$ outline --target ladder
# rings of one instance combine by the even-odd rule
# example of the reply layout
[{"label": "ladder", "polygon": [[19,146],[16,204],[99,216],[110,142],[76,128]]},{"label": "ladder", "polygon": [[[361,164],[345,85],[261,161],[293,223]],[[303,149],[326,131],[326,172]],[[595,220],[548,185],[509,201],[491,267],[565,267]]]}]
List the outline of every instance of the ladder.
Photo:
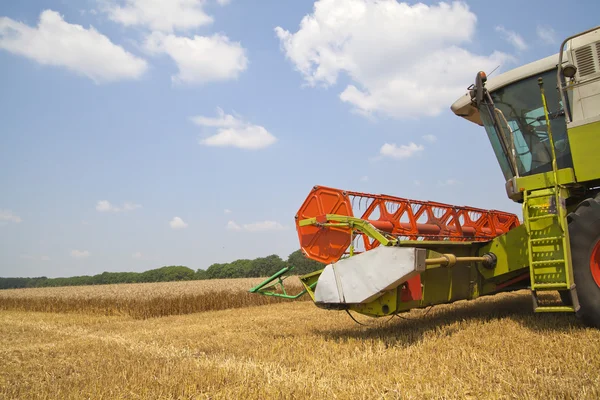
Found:
[{"label": "ladder", "polygon": [[[530,278],[534,312],[578,312],[579,304],[573,278],[565,203],[564,200],[568,194],[556,185],[554,187],[524,192],[524,201],[523,206],[524,222],[528,235],[528,254],[530,270]],[[545,291],[558,291],[569,291],[571,298],[571,305],[555,306],[544,306],[539,304],[538,297],[538,292]]]}]

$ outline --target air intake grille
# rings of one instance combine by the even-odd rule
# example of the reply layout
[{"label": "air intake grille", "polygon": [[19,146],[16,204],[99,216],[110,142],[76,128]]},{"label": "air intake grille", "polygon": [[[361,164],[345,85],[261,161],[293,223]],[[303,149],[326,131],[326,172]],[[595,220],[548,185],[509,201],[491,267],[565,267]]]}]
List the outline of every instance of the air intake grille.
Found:
[{"label": "air intake grille", "polygon": [[[585,46],[575,50],[575,53],[578,71],[580,77],[584,77],[591,74],[595,73],[596,69],[593,55],[592,46]],[[597,43],[596,46],[600,46],[600,43]]]}]

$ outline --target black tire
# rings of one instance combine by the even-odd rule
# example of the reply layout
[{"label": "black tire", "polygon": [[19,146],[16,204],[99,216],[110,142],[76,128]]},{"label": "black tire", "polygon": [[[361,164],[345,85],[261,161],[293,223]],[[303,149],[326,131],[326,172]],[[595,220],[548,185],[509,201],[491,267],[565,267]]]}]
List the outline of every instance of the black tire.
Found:
[{"label": "black tire", "polygon": [[592,253],[598,254],[600,235],[600,194],[594,198],[589,198],[580,203],[576,210],[567,216],[569,232],[574,279],[579,302],[581,307],[577,315],[581,318],[586,325],[600,328],[600,287],[592,274]]}]

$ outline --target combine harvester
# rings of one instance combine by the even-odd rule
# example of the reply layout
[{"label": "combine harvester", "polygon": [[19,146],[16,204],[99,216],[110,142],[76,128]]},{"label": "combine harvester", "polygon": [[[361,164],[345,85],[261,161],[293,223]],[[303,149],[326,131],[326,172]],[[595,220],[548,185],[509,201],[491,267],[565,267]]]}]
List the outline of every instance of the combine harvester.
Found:
[{"label": "combine harvester", "polygon": [[[534,312],[574,312],[588,325],[600,327],[600,27],[566,38],[557,54],[510,71],[488,81],[483,71],[477,74],[475,84],[450,107],[455,114],[485,128],[505,178],[508,197],[523,206],[523,225],[514,214],[340,190],[324,187],[314,187],[295,216],[300,246],[307,257],[326,264],[325,269],[299,277],[306,290],[295,296],[286,294],[283,281],[291,269],[285,268],[249,291],[265,295],[295,298],[307,293],[319,307],[356,312],[375,317],[387,316],[418,308],[526,288],[531,289]],[[557,304],[539,300],[538,294],[546,291],[558,291],[562,302]]]}]

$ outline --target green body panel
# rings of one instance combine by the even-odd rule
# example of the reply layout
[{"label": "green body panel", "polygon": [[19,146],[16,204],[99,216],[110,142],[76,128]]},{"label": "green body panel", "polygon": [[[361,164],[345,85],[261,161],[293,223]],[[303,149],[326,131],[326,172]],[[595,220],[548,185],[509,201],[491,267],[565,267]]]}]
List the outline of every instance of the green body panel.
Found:
[{"label": "green body panel", "polygon": [[[553,171],[527,176],[516,178],[517,183],[517,187],[519,191],[542,189],[552,187],[555,185]],[[575,174],[572,168],[565,168],[556,171],[557,179],[559,184],[562,185],[572,184],[576,181]]]},{"label": "green body panel", "polygon": [[349,309],[357,312],[363,314],[376,317],[394,314],[396,313],[398,304],[402,304],[399,300],[399,292],[397,288],[386,292],[378,298],[366,304],[354,304],[349,307]]},{"label": "green body panel", "polygon": [[485,280],[490,280],[495,281],[500,277],[506,277],[508,274],[528,268],[529,263],[528,258],[527,244],[528,236],[526,228],[523,224],[504,234],[495,238],[479,249],[479,255],[491,252],[497,256],[497,264],[495,268],[489,269],[479,265],[479,272]]},{"label": "green body panel", "polygon": [[470,288],[471,276],[471,269],[476,267],[470,264],[459,265],[449,268],[439,268],[429,269],[421,274],[421,282],[423,286],[423,298],[421,302],[421,306],[426,306],[436,304],[441,304],[459,300],[471,298],[472,292]]},{"label": "green body panel", "polygon": [[586,182],[600,179],[600,167],[599,163],[600,153],[600,121],[569,129],[568,134],[576,177],[578,182]]}]

